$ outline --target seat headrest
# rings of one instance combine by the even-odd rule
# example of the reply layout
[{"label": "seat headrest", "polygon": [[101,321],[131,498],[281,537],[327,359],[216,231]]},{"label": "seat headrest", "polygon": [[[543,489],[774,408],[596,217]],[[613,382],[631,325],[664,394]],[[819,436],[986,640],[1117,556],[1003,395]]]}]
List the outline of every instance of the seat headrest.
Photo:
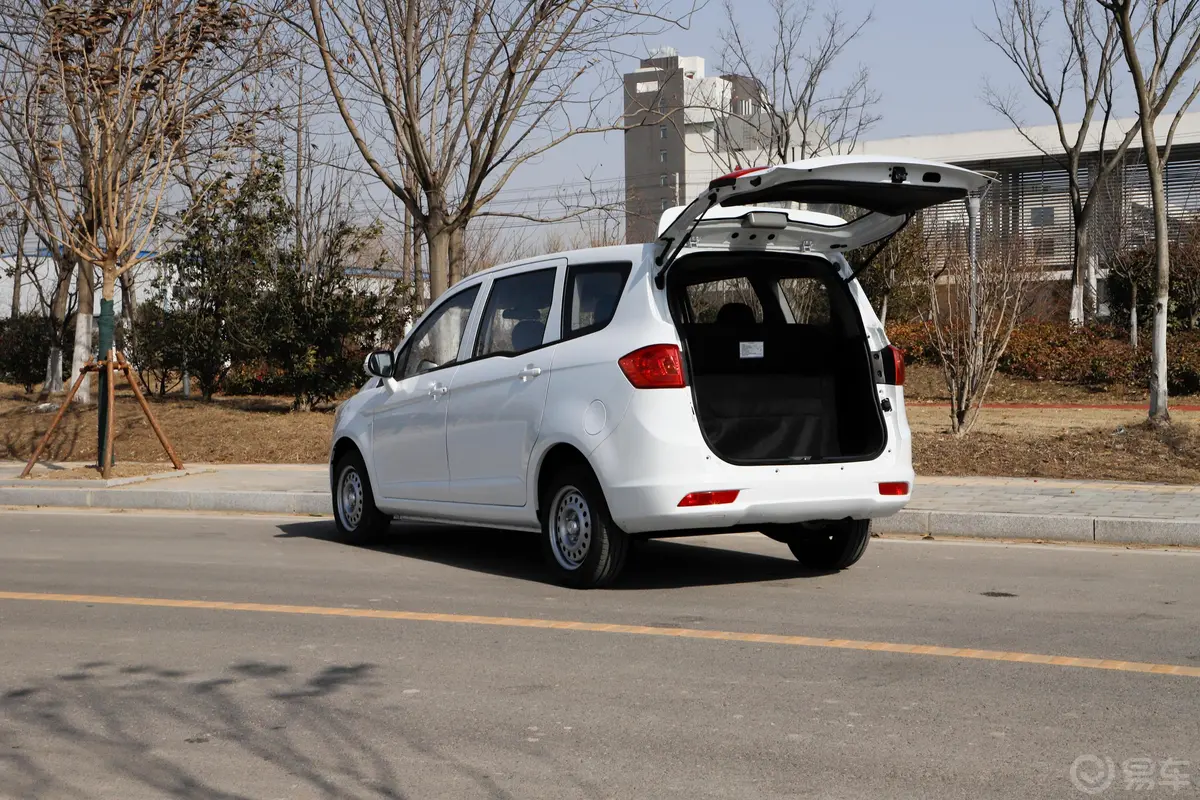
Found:
[{"label": "seat headrest", "polygon": [[522,320],[513,329],[511,338],[514,351],[524,351],[541,345],[544,337],[545,324],[536,320]]},{"label": "seat headrest", "polygon": [[757,324],[754,312],[747,304],[736,302],[731,302],[723,305],[719,310],[716,316],[715,323],[725,325],[739,325],[744,326]]}]

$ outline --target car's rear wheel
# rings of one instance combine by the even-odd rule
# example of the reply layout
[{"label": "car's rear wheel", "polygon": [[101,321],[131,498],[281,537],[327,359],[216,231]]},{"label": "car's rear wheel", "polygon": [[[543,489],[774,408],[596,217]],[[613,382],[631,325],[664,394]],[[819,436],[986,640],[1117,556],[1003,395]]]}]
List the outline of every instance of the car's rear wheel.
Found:
[{"label": "car's rear wheel", "polygon": [[391,523],[391,516],[382,512],[376,507],[370,482],[361,454],[355,449],[351,449],[340,457],[335,466],[332,490],[335,524],[342,540],[356,544],[369,544],[377,542],[385,536]]},{"label": "car's rear wheel", "polygon": [[773,538],[786,543],[798,561],[807,568],[819,571],[836,571],[850,567],[861,559],[870,540],[870,520],[850,520],[830,521],[819,526],[801,524],[784,526],[769,534]]},{"label": "car's rear wheel", "polygon": [[541,513],[543,553],[548,566],[556,581],[575,588],[595,588],[605,586],[615,580],[624,566],[630,545],[629,536],[612,521],[600,486],[590,470],[581,466],[570,466],[563,469],[551,479],[541,495]]}]

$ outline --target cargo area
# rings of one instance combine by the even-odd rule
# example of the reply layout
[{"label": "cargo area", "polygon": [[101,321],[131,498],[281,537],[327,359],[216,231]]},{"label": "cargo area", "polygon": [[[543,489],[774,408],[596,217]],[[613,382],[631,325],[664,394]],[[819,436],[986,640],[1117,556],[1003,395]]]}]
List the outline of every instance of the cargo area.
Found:
[{"label": "cargo area", "polygon": [[785,464],[874,459],[884,448],[886,438],[865,330],[850,292],[827,260],[816,256],[729,252],[685,256],[670,268],[666,288],[673,316],[680,333],[699,426],[714,454],[727,462],[743,464]]}]

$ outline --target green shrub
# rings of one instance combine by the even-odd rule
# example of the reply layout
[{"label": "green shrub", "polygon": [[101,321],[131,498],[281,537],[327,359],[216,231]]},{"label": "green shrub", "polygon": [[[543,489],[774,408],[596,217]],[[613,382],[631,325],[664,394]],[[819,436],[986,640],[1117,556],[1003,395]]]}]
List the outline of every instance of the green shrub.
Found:
[{"label": "green shrub", "polygon": [[48,319],[40,314],[28,313],[0,321],[0,379],[22,385],[27,393],[31,393],[36,385],[45,378],[46,360],[53,337]]}]

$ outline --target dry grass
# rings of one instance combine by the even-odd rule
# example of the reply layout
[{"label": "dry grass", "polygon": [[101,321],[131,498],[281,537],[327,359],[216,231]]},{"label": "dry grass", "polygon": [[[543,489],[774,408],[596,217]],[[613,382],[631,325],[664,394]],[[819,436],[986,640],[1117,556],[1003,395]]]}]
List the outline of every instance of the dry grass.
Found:
[{"label": "dry grass", "polygon": [[[930,475],[984,475],[1129,480],[1200,484],[1200,412],[1174,412],[1172,426],[1162,431],[1143,425],[1144,415],[1136,410],[984,408],[976,430],[962,440],[949,435],[946,407],[910,405],[907,412],[914,432],[914,460],[918,473]],[[322,463],[327,456],[333,421],[331,412],[291,412],[288,398],[218,398],[211,403],[177,398],[151,402],[156,415],[184,463]],[[29,413],[35,401],[13,386],[0,386],[0,458],[26,460],[53,417],[52,413]],[[131,394],[117,393],[116,453],[119,465],[140,462],[170,465]],[[69,410],[45,457],[57,461],[95,460],[96,418],[94,406]],[[1090,395],[1092,402],[1127,402],[1131,400],[1097,399],[1077,387],[1057,387],[1052,397],[1044,385],[1006,381],[994,400],[1072,403]],[[930,378],[914,368],[917,382]]]},{"label": "dry grass", "polygon": [[[238,463],[320,463],[326,460],[333,423],[332,411],[292,412],[289,398],[217,398],[211,403],[175,397],[150,403],[158,421],[183,462]],[[53,413],[30,413],[35,401],[17,387],[0,385],[0,458],[26,460],[52,421]],[[131,393],[118,391],[115,415],[115,450],[118,462],[169,462]],[[94,461],[96,457],[96,406],[69,409],[43,457],[55,461]]]}]

